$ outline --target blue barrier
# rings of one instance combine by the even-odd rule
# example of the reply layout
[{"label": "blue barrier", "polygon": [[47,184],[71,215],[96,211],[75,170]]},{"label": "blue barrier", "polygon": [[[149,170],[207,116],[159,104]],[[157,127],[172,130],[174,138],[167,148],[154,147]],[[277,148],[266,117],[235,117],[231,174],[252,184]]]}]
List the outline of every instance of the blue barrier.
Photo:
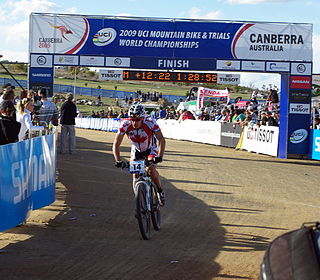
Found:
[{"label": "blue barrier", "polygon": [[320,160],[320,130],[316,129],[312,130],[310,130],[311,137],[310,138],[311,143],[310,144],[311,149],[310,154],[310,158],[317,160]]},{"label": "blue barrier", "polygon": [[0,146],[0,231],[14,227],[27,219],[31,211],[49,205],[55,201],[56,153],[55,136],[52,134],[46,136],[38,137],[16,143],[9,144]]}]

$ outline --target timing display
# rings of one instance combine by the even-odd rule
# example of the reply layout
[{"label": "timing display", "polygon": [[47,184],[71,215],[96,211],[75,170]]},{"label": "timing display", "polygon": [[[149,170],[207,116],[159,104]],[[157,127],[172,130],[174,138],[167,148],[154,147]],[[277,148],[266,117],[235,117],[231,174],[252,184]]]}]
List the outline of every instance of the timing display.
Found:
[{"label": "timing display", "polygon": [[180,72],[172,72],[162,71],[164,72],[156,71],[137,71],[129,70],[127,71],[123,71],[123,80],[128,80],[151,81],[171,82],[202,83],[217,83],[217,73],[202,73]]}]

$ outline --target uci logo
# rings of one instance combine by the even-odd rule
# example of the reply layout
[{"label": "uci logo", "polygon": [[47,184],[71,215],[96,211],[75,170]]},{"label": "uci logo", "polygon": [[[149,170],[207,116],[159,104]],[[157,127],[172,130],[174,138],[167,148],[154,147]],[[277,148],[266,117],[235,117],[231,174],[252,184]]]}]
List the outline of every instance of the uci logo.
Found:
[{"label": "uci logo", "polygon": [[291,134],[290,138],[290,142],[294,144],[297,144],[302,142],[307,138],[308,134],[307,130],[303,129],[299,129],[295,131]]},{"label": "uci logo", "polygon": [[94,35],[93,42],[96,46],[105,46],[113,42],[116,37],[116,31],[112,28],[104,28],[100,30]]}]

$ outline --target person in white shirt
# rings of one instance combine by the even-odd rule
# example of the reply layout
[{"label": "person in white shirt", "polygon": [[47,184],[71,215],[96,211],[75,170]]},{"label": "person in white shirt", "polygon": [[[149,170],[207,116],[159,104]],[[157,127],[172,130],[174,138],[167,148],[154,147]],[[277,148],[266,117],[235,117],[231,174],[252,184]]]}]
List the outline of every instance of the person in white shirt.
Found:
[{"label": "person in white shirt", "polygon": [[33,100],[30,98],[25,98],[21,100],[20,100],[17,105],[17,109],[16,120],[21,123],[21,128],[18,137],[19,137],[19,141],[25,140],[26,138],[26,132],[29,131],[40,131],[44,129],[46,129],[42,126],[34,126],[32,123],[31,112],[33,112]]}]

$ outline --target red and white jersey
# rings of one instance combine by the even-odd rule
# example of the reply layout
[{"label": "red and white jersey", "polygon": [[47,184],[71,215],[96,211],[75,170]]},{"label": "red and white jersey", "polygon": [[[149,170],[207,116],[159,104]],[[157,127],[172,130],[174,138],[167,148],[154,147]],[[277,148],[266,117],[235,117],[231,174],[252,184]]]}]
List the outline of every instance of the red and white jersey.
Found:
[{"label": "red and white jersey", "polygon": [[155,121],[155,120],[149,117],[145,117],[143,120],[142,125],[139,129],[135,129],[132,124],[130,120],[126,120],[120,125],[119,132],[121,134],[127,134],[128,138],[131,140],[132,144],[138,152],[143,152],[151,148],[156,146],[156,139],[154,135],[154,133],[160,130],[159,126],[158,125]]}]

